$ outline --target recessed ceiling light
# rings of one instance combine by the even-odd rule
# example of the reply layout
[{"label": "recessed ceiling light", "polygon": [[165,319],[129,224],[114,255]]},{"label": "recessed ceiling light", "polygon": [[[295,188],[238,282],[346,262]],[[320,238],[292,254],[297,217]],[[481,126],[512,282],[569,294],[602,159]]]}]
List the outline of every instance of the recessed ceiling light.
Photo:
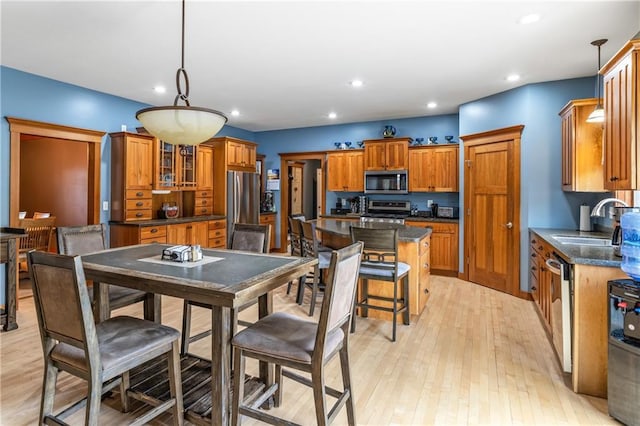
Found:
[{"label": "recessed ceiling light", "polygon": [[237,116],[236,117],[240,115],[240,112],[236,109],[235,109],[231,111],[231,115],[233,116]]},{"label": "recessed ceiling light", "polygon": [[437,103],[435,102],[429,102],[427,105],[428,108],[432,109],[437,107]]},{"label": "recessed ceiling light", "polygon": [[518,22],[521,24],[525,25],[534,23],[539,21],[540,19],[540,15],[535,13],[533,13],[521,17]]},{"label": "recessed ceiling light", "polygon": [[337,116],[338,115],[334,112],[330,112],[328,115],[328,118],[331,119],[335,119]]},{"label": "recessed ceiling light", "polygon": [[352,80],[349,84],[353,87],[361,87],[363,84],[364,83],[360,80],[355,79],[357,80]]},{"label": "recessed ceiling light", "polygon": [[511,74],[506,77],[507,82],[508,81],[511,82],[515,82],[519,80],[520,78],[521,77],[517,74]]},{"label": "recessed ceiling light", "polygon": [[166,88],[163,86],[155,86],[153,89],[156,93],[161,94],[165,93],[166,92]]}]

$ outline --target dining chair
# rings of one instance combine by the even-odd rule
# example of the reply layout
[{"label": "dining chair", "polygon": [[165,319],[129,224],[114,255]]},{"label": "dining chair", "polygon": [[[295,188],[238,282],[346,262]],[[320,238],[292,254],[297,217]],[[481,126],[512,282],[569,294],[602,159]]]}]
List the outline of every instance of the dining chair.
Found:
[{"label": "dining chair", "polygon": [[[342,406],[346,405],[348,425],[356,425],[349,362],[349,327],[362,251],[362,243],[356,243],[331,253],[327,284],[318,323],[284,312],[277,312],[263,318],[234,336],[232,342],[235,369],[233,382],[232,425],[239,425],[244,415],[272,424],[294,424],[259,409],[262,403],[273,396],[276,408],[282,404],[282,376],[287,377],[302,384],[313,388],[317,425],[326,425],[334,420]],[[253,394],[244,400],[245,366],[247,357],[275,364],[275,383],[267,388],[263,394]],[[342,391],[325,385],[325,365],[339,354],[343,385]],[[328,411],[326,395],[338,399]],[[311,378],[304,377],[289,369],[310,373]]]},{"label": "dining chair", "polygon": [[[303,256],[302,243],[302,232],[301,223],[305,220],[303,216],[288,216],[288,227],[290,247],[290,252],[291,256],[301,257]],[[303,303],[302,296],[302,287],[306,278],[306,274],[298,278],[298,290],[296,300],[299,305]],[[290,294],[291,289],[293,285],[293,281],[290,281],[287,286],[286,294]]]},{"label": "dining chair", "polygon": [[[99,425],[99,414],[102,395],[119,385],[122,411],[129,412],[129,398],[134,397],[153,406],[131,424],[142,425],[166,411],[171,410],[174,425],[183,425],[183,404],[178,341],[180,332],[172,328],[149,321],[126,316],[113,317],[97,324],[94,321],[81,258],[50,253],[32,251],[27,254],[34,294],[34,300],[41,338],[45,364],[43,386],[41,398],[39,424],[64,424],[63,419],[86,404],[85,425]],[[149,395],[139,397],[130,390],[129,370],[157,357],[165,357],[167,362],[170,398],[163,402]],[[60,370],[87,381],[88,386],[87,397],[58,413],[54,413],[54,406],[57,376]]]},{"label": "dining chair", "polygon": [[[396,342],[396,319],[398,313],[403,313],[403,324],[410,325],[409,296],[409,277],[410,265],[398,260],[398,228],[386,229],[363,228],[351,226],[350,231],[352,241],[360,241],[364,243],[362,263],[359,273],[362,283],[361,290],[362,294],[356,297],[356,306],[361,308],[361,316],[368,317],[368,308],[392,313],[392,342]],[[368,289],[368,283],[369,279],[393,283],[393,297],[389,297],[369,294]],[[371,304],[370,299],[384,302],[386,306],[379,304]],[[402,296],[398,295],[400,282],[402,283]],[[352,322],[352,331],[355,331],[355,316]]]},{"label": "dining chair", "polygon": [[305,286],[310,286],[312,291],[310,303],[309,316],[313,316],[317,297],[320,289],[325,286],[322,279],[324,271],[329,268],[331,253],[330,249],[321,246],[317,234],[315,221],[306,221],[301,222],[302,234],[302,248],[304,257],[313,257],[318,259],[318,263],[314,266],[313,277],[310,284],[305,280],[303,286],[301,283],[301,298],[302,298]]},{"label": "dining chair", "polygon": [[[270,224],[253,224],[235,223],[233,226],[230,249],[248,251],[258,253],[268,253],[269,249],[271,228]],[[213,329],[209,328],[192,336],[191,331],[192,307],[195,306],[208,309],[212,309],[211,305],[191,300],[185,300],[183,303],[183,313],[181,343],[181,354],[188,354],[190,344],[211,335]],[[232,333],[236,331],[238,323],[247,324],[238,320],[238,313],[257,303],[257,298],[256,300],[246,304],[236,309],[232,309],[231,315]]]},{"label": "dining chair", "polygon": [[[57,228],[57,237],[58,253],[71,256],[87,254],[93,252],[100,251],[108,248],[106,237],[106,225],[101,223],[91,225],[60,227]],[[151,303],[159,306],[160,296],[138,290],[110,284],[100,284],[103,285],[108,285],[109,303],[109,311],[140,302],[144,302],[144,312],[148,312]],[[93,287],[89,285],[89,293],[93,302]],[[159,311],[157,314],[159,320]]]},{"label": "dining chair", "polygon": [[51,240],[56,221],[55,217],[51,216],[46,218],[30,218],[20,219],[17,227],[25,229],[27,236],[19,240],[18,255],[18,259],[21,271],[27,271],[27,252],[32,250],[47,251],[51,248]]}]

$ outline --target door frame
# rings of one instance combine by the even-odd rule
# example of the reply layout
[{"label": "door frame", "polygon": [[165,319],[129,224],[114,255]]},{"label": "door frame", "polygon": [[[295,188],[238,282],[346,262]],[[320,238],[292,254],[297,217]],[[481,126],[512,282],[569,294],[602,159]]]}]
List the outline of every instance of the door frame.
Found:
[{"label": "door frame", "polygon": [[[520,245],[521,233],[520,229],[521,221],[520,215],[521,193],[521,136],[525,125],[518,125],[464,136],[460,136],[464,147],[464,167],[470,167],[469,161],[469,148],[476,146],[502,142],[512,143],[513,161],[512,174],[507,178],[513,183],[513,209],[512,213],[513,233],[513,253],[517,261],[512,263],[512,267],[508,278],[507,293],[522,298],[529,299],[529,293],[520,290]],[[463,279],[469,281],[469,264],[471,245],[471,222],[465,218],[464,223],[464,246]],[[471,205],[471,198],[469,174],[464,172],[464,212],[467,213]]]},{"label": "door frame", "polygon": [[88,165],[87,224],[100,224],[100,181],[101,147],[102,138],[107,132],[91,130],[23,119],[12,117],[5,117],[9,123],[10,137],[10,166],[9,225],[16,228],[19,224],[20,180],[21,136],[26,135],[84,143],[88,144]]},{"label": "door frame", "polygon": [[[280,169],[281,173],[280,204],[280,245],[279,252],[286,252],[288,235],[288,223],[287,219],[289,215],[289,187],[288,176],[284,179],[284,173],[288,171],[289,163],[308,160],[319,160],[322,171],[323,179],[323,184],[326,177],[326,151],[315,151],[313,152],[285,153],[279,153],[281,161]],[[322,192],[322,207],[325,208],[326,204],[326,191]]]}]

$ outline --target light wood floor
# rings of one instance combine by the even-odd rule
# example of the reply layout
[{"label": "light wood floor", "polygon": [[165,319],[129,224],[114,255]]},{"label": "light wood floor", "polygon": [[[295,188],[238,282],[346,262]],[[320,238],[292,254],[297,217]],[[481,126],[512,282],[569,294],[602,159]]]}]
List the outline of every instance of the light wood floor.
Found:
[{"label": "light wood floor", "polygon": [[[567,378],[561,374],[553,352],[537,317],[532,303],[457,279],[432,276],[431,296],[426,309],[419,318],[413,318],[410,326],[398,326],[398,341],[394,344],[388,340],[391,330],[390,322],[359,318],[357,332],[351,337],[350,348],[357,423],[363,425],[540,424],[583,424],[600,425],[617,423],[607,415],[606,400],[574,394],[567,386]],[[33,425],[37,420],[43,367],[40,341],[32,299],[21,299],[18,315],[19,330],[0,334],[0,425]],[[314,424],[312,390],[291,381],[285,381],[284,405],[273,412],[303,425]],[[87,389],[82,382],[62,372],[58,380],[57,406],[63,406],[80,397]],[[118,394],[102,403],[101,425],[117,425],[125,423],[129,417],[119,412]],[[179,329],[182,305],[181,300],[163,297],[163,322]],[[276,309],[306,316],[308,302],[301,307],[295,304],[293,295],[286,295],[284,286],[274,297]],[[341,385],[338,360],[331,363],[326,380],[328,384]],[[193,345],[193,352],[206,357],[209,349],[205,340]],[[205,324],[211,319],[208,312],[199,309],[195,314],[195,322]],[[141,306],[132,306],[117,312],[140,315]],[[84,424],[81,410],[70,418],[71,424]],[[257,312],[250,309],[242,313],[243,317],[254,318]],[[335,424],[347,424],[344,409]],[[171,424],[167,416],[154,424]],[[248,364],[249,373],[255,374],[256,366]],[[243,424],[252,425],[253,421],[245,420]]]}]

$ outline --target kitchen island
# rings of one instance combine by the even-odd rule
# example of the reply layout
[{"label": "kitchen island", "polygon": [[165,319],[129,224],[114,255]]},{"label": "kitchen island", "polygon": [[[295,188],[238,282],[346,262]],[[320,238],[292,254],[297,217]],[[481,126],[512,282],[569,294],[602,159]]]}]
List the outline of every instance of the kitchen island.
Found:
[{"label": "kitchen island", "polygon": [[[399,260],[410,265],[411,269],[409,273],[409,299],[410,315],[418,316],[423,311],[429,296],[430,264],[430,243],[431,229],[395,224],[376,222],[363,222],[351,220],[318,219],[316,225],[317,230],[321,231],[322,245],[336,249],[341,248],[351,244],[350,233],[350,226],[363,228],[376,229],[399,228],[399,241],[398,256]],[[394,287],[385,282],[369,280],[369,293],[378,295],[392,297]],[[369,316],[389,320],[393,317],[391,313],[374,310],[369,310]]]}]

